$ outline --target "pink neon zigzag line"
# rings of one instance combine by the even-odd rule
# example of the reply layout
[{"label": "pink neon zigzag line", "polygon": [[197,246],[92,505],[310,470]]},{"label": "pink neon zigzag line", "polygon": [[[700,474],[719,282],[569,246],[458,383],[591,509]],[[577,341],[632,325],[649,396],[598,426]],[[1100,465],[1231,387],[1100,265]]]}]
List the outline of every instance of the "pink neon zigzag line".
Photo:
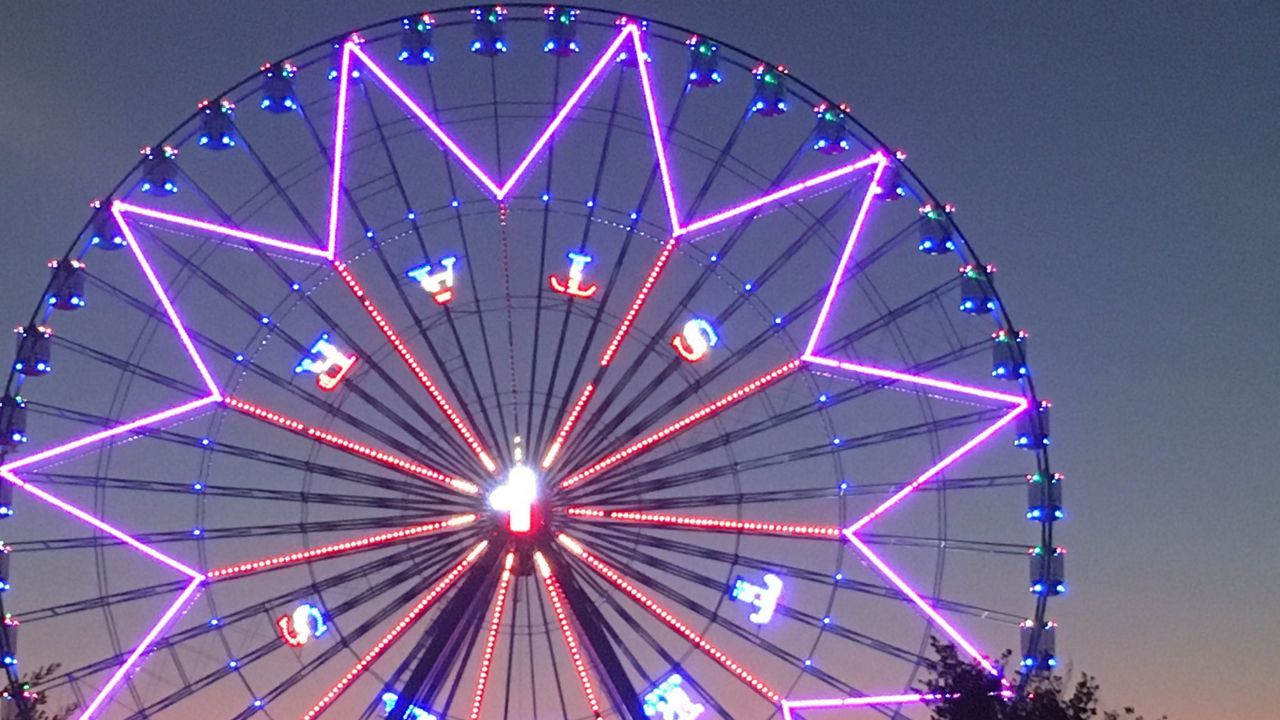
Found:
[{"label": "pink neon zigzag line", "polygon": [[50,493],[23,480],[13,471],[158,422],[173,418],[217,402],[217,398],[210,396],[137,419],[131,422],[91,434],[0,467],[0,477],[54,508],[115,538],[146,556],[190,578],[190,583],[145,635],[126,660],[116,670],[108,681],[91,700],[79,716],[79,720],[89,720],[104,704],[147,652],[158,637],[172,621],[206,579],[205,575],[136,539],[123,531]]},{"label": "pink neon zigzag line", "polygon": [[[190,356],[212,394],[208,401],[218,401],[222,396],[177,314],[123,218],[123,213],[128,212],[268,246],[332,260],[337,256],[337,211],[341,186],[342,150],[345,137],[350,53],[356,53],[366,64],[436,136],[499,200],[506,198],[535,158],[585,95],[624,41],[630,36],[637,54],[642,52],[639,30],[631,24],[621,30],[606,52],[602,54],[591,71],[561,108],[512,174],[500,187],[423,111],[355,44],[349,42],[344,49],[335,135],[335,160],[331,183],[331,193],[327,233],[328,247],[323,250],[229,227],[119,202],[113,205],[113,212],[129,239],[135,255],[162,303]],[[679,236],[705,229],[768,204],[844,176],[873,162],[877,163],[875,177],[877,181],[887,162],[882,153],[877,153],[861,161],[842,167],[734,207],[695,221],[685,227],[679,222],[670,170],[647,69],[642,62],[639,67],[647,113],[674,236]],[[858,372],[851,364],[839,363],[812,354],[851,254],[853,245],[865,217],[870,198],[870,192],[863,204],[838,269],[803,357],[805,361]],[[123,433],[125,427],[135,427],[170,418],[194,408],[193,404],[157,414],[116,429]],[[129,662],[135,662],[176,612],[179,602],[158,624]],[[896,503],[929,478],[923,476],[892,500]],[[998,424],[1003,426],[1026,407],[1025,402],[1018,398],[1023,404]],[[101,437],[91,436],[67,445],[83,446],[96,441]],[[949,459],[948,464],[986,438],[981,438]],[[928,613],[927,604],[918,599],[917,604]],[[22,462],[27,464],[41,458],[33,456]],[[22,482],[8,472],[6,478],[16,482]],[[45,459],[70,448],[43,455]],[[130,545],[146,547],[135,540]],[[941,471],[939,466],[928,477]],[[849,532],[851,542],[857,539]],[[882,569],[892,573],[885,564]],[[105,691],[98,700],[105,699]],[[964,386],[955,386],[957,392]]]},{"label": "pink neon zigzag line", "polygon": [[[626,40],[631,39],[635,53],[643,52],[640,30],[633,23],[624,26],[555,114],[501,186],[449,134],[431,115],[420,106],[354,41],[344,45],[344,58],[354,53],[382,84],[425,126],[432,136],[465,167],[500,201],[507,199],[549,141],[588,95]],[[678,237],[706,229],[769,204],[839,179],[875,163],[886,164],[885,156],[880,152],[697,220],[685,225],[680,220],[673,179],[649,71],[644,62],[638,65],[644,105],[673,236]],[[345,118],[346,90],[340,86],[339,93],[340,118]]]},{"label": "pink neon zigzag line", "polygon": [[[872,192],[865,198],[834,273],[825,298],[807,342],[802,358],[807,363],[860,375],[867,375],[885,380],[917,385],[1011,405],[1011,409],[989,426],[922,473],[896,493],[841,532],[854,548],[955,643],[992,674],[998,674],[998,668],[899,575],[858,537],[857,533],[1013,421],[1029,407],[1025,398],[934,378],[833,359],[815,353],[845,276],[873,196],[882,190],[878,184],[886,163],[882,163],[875,171]],[[784,718],[791,719],[790,708],[811,707],[816,708],[857,707],[876,704],[928,701],[932,697],[918,694],[821,700],[788,700],[783,702]]]},{"label": "pink neon zigzag line", "polygon": [[[327,248],[323,250],[307,245],[153,209],[117,202],[115,208],[119,212],[127,212],[245,241],[330,260],[337,259],[338,213],[342,183],[351,58],[354,54],[367,68],[426,128],[430,133],[500,201],[506,199],[547,144],[589,93],[627,40],[631,41],[637,57],[644,53],[640,31],[636,25],[628,24],[622,28],[549,122],[508,178],[500,185],[422,108],[353,40],[344,45],[338,93],[327,230]],[[644,103],[674,238],[705,230],[760,208],[852,174],[873,164],[877,164],[877,176],[888,161],[880,152],[694,221],[684,226],[680,222],[670,167],[648,68],[641,62],[638,66]]]},{"label": "pink neon zigzag line", "polygon": [[[943,380],[860,364],[840,361],[818,355],[814,351],[842,283],[873,198],[881,190],[877,183],[888,162],[881,154],[858,163],[859,168],[871,162],[877,163],[871,186],[865,195],[802,357],[805,362],[851,373],[922,386],[1012,405],[1012,409],[988,427],[923,473],[893,496],[844,531],[846,538],[891,582],[958,645],[994,674],[997,669],[973,645],[856,536],[856,532],[889,509],[1010,423],[1028,407],[1025,398]],[[735,209],[722,214],[734,215],[749,211],[773,200],[776,193],[745,204],[740,212]],[[875,704],[875,699],[847,698],[832,703],[842,703],[846,706]],[[827,180],[827,176],[820,176],[804,183],[806,188]],[[841,168],[826,175],[838,177],[850,170]],[[689,228],[700,229],[699,223],[692,223]],[[907,696],[878,696],[882,698],[895,698]],[[718,221],[718,215],[707,220]],[[778,193],[788,193],[789,187]],[[913,696],[916,701],[923,696]]]},{"label": "pink neon zigzag line", "polygon": [[149,558],[191,579],[186,588],[148,631],[140,642],[80,714],[80,720],[88,720],[100,709],[147,652],[155,641],[206,579],[205,575],[144,543],[116,527],[20,478],[14,471],[159,423],[170,420],[220,402],[223,396],[144,252],[122,216],[122,210],[117,203],[111,210],[123,232],[134,257],[159,301],[193,365],[209,392],[207,396],[156,412],[96,433],[92,433],[6,464],[0,468],[0,477],[67,515],[113,537]]},{"label": "pink neon zigzag line", "polygon": [[939,696],[928,694],[911,693],[905,694],[824,699],[796,700],[784,699],[781,704],[783,720],[794,720],[793,709],[832,709],[878,705],[926,703],[936,700]]}]

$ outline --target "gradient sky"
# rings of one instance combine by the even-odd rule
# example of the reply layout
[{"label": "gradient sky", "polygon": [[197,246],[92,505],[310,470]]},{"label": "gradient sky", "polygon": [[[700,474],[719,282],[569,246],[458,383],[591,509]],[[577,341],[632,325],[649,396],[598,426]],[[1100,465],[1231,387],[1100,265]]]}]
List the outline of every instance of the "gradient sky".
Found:
[{"label": "gradient sky", "polygon": [[[697,29],[781,63],[832,97],[848,99],[856,116],[892,145],[909,151],[909,162],[939,196],[958,205],[957,219],[984,258],[1000,266],[998,284],[1017,322],[1031,332],[1038,390],[1054,401],[1054,464],[1067,475],[1069,522],[1062,527],[1072,592],[1052,609],[1060,624],[1059,655],[1101,678],[1107,703],[1135,705],[1150,716],[1254,720],[1275,717],[1274,672],[1280,660],[1280,475],[1274,458],[1280,424],[1280,325],[1264,313],[1280,306],[1276,197],[1280,195],[1280,5],[1273,3],[1039,3],[619,2],[599,4]],[[6,252],[0,270],[0,315],[16,325],[26,318],[47,277],[43,262],[62,251],[87,216],[87,202],[111,186],[136,159],[136,150],[165,133],[200,100],[241,79],[261,62],[356,26],[424,8],[415,2],[181,3],[134,0],[126,4],[6,2],[0,44],[0,220]]]}]

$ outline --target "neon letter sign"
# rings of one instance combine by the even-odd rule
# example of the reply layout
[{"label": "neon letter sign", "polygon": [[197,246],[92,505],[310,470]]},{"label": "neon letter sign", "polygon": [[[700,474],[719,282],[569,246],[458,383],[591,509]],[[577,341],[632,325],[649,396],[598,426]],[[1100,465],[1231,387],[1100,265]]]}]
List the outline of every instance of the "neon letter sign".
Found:
[{"label": "neon letter sign", "polygon": [[776,575],[770,573],[763,576],[763,587],[752,584],[740,577],[736,579],[731,594],[732,599],[738,600],[755,606],[757,610],[749,615],[749,620],[754,623],[763,625],[769,622],[773,617],[783,586],[783,581]]},{"label": "neon letter sign", "polygon": [[718,344],[718,335],[707,320],[700,318],[694,318],[685,323],[681,333],[672,338],[672,344],[681,357],[690,362],[696,362],[706,356],[710,349]]},{"label": "neon letter sign", "polygon": [[682,687],[684,680],[680,674],[672,674],[644,697],[643,708],[646,716],[652,718],[659,717],[663,720],[696,720],[705,710],[704,706],[694,702],[693,698]]},{"label": "neon letter sign", "polygon": [[356,354],[345,355],[334,345],[330,342],[328,333],[323,333],[310,348],[310,355],[302,359],[294,370],[295,374],[310,372],[317,374],[316,384],[324,391],[333,391],[349,372],[359,358]]},{"label": "neon letter sign", "polygon": [[583,279],[583,271],[586,265],[592,262],[593,258],[585,253],[570,252],[566,255],[571,261],[567,282],[554,275],[549,276],[549,282],[552,289],[560,293],[583,298],[589,298],[597,292],[599,285],[593,284],[585,287],[582,285]]},{"label": "neon letter sign", "polygon": [[321,637],[327,633],[328,626],[321,611],[317,608],[309,604],[302,604],[295,609],[292,614],[280,617],[277,621],[278,630],[284,642],[291,647],[300,647],[307,644],[311,639]]},{"label": "neon letter sign", "polygon": [[453,256],[441,258],[439,265],[442,269],[432,275],[431,271],[432,267],[429,263],[407,270],[406,275],[420,284],[424,290],[431,294],[438,304],[447,304],[454,296],[453,290],[455,277],[454,268],[457,258]]}]

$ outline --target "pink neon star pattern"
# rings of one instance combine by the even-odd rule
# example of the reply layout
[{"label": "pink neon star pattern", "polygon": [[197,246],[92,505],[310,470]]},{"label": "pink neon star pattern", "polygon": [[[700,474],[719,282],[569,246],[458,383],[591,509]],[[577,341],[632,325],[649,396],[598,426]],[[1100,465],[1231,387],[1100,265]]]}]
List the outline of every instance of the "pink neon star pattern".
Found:
[{"label": "pink neon star pattern", "polygon": [[[229,240],[259,245],[331,265],[482,465],[491,473],[498,469],[482,439],[473,431],[380,312],[341,257],[338,228],[352,63],[360,63],[500,204],[509,197],[560,128],[591,93],[617,56],[629,46],[635,57],[645,57],[640,26],[626,22],[505,179],[495,180],[411,97],[353,40],[342,46],[327,223],[323,248],[120,201],[110,207],[136,260],[209,394],[1,466],[0,476],[44,502],[105,533],[191,580],[80,715],[83,720],[97,716],[116,689],[204,584],[467,525],[477,516],[463,515],[325,546],[202,572],[189,567],[111,525],[23,480],[18,470],[220,404],[254,418],[472,496],[479,491],[474,483],[383,451],[311,428],[296,420],[238,398],[227,397],[218,386],[129,223],[136,217],[201,231]],[[584,386],[542,457],[543,468],[552,466],[636,318],[679,241],[769,206],[865,172],[871,175],[811,333],[801,355],[630,446],[612,451],[561,481],[566,489],[653,449],[701,421],[800,369],[867,378],[874,382],[895,383],[1008,405],[1004,415],[912,480],[888,500],[845,529],[745,521],[737,523],[672,515],[650,518],[642,514],[571,507],[569,515],[634,522],[655,521],[702,529],[802,537],[843,538],[957,645],[994,672],[990,661],[858,537],[862,530],[1015,419],[1028,405],[1023,398],[933,378],[839,360],[819,353],[821,336],[843,285],[857,241],[889,158],[881,151],[709,215],[682,223],[648,68],[643,61],[636,65],[670,228],[669,238],[602,354],[595,379]],[[920,695],[801,700],[785,699],[716,648],[567,535],[559,542],[769,701],[779,705],[788,720],[797,708],[850,708],[882,703],[918,702],[930,699]],[[482,543],[439,579],[432,591],[325,696],[306,717],[317,717],[438,597],[473,564],[485,548]],[[592,698],[588,675],[580,663],[578,670],[585,691]],[[542,571],[554,601],[556,583],[545,566]],[[569,647],[577,653],[571,629],[561,617]]]}]

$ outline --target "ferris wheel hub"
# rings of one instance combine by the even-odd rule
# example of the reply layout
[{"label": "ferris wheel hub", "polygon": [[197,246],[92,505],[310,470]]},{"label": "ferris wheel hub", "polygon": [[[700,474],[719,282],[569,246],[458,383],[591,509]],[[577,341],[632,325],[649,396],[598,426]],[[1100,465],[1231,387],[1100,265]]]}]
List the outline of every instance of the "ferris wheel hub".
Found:
[{"label": "ferris wheel hub", "polygon": [[537,501],[541,479],[534,470],[521,462],[517,462],[506,474],[505,482],[492,490],[488,498],[491,509],[499,516],[498,523],[513,535],[529,535],[538,525]]}]

